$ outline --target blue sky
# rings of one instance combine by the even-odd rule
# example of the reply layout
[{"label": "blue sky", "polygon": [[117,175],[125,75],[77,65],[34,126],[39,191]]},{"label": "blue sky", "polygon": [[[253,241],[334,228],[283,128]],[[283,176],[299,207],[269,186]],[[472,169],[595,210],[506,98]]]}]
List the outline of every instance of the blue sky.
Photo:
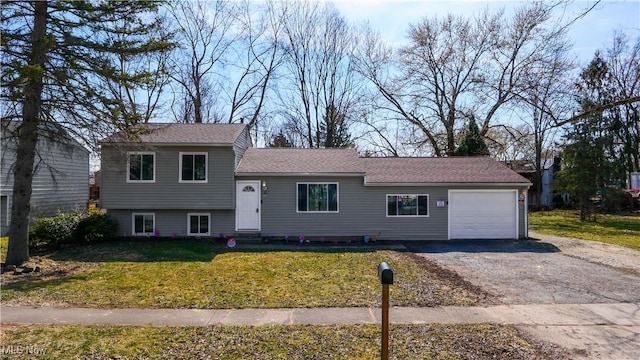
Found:
[{"label": "blue sky", "polygon": [[[379,30],[384,39],[397,45],[402,45],[406,40],[405,36],[408,29],[408,24],[417,22],[424,17],[441,16],[450,13],[471,16],[487,8],[494,10],[504,7],[507,13],[527,1],[503,0],[484,1],[474,0],[453,0],[449,1],[433,0],[334,0],[336,6],[345,17],[354,23],[369,22],[375,29]],[[592,59],[594,52],[598,49],[605,49],[610,44],[615,30],[624,32],[632,38],[640,36],[640,0],[631,1],[602,1],[586,16],[576,21],[569,30],[568,36],[574,45],[573,50],[581,65],[585,65]],[[558,8],[557,15],[565,22],[573,19],[585,9],[589,8],[596,2],[592,1],[577,0],[567,5]]]}]

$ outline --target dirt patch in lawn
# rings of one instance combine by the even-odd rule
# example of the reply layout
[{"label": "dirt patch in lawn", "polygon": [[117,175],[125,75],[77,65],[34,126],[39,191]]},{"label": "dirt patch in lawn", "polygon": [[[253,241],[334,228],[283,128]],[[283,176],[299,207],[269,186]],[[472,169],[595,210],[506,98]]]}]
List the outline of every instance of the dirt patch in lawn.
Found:
[{"label": "dirt patch in lawn", "polygon": [[4,285],[20,281],[43,280],[62,279],[71,275],[87,271],[96,268],[98,264],[87,262],[65,261],[56,261],[47,256],[34,256],[28,261],[18,267],[3,267],[3,272],[0,278],[0,283]]},{"label": "dirt patch in lawn", "polygon": [[[452,289],[457,289],[457,291],[467,293],[472,300],[473,305],[494,305],[499,304],[498,297],[493,294],[488,292],[466,280],[455,272],[441,266],[436,262],[414,253],[410,252],[400,254],[415,263],[429,273],[432,278],[438,282],[447,286]],[[429,306],[439,306],[442,302],[435,302]]]}]

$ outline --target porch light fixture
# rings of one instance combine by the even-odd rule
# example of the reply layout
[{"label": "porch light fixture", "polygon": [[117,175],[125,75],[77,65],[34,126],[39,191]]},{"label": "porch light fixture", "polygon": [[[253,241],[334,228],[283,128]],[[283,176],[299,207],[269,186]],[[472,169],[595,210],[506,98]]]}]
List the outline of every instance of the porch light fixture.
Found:
[{"label": "porch light fixture", "polygon": [[266,181],[262,181],[261,184],[261,189],[263,194],[266,194],[268,189],[267,186],[267,185]]},{"label": "porch light fixture", "polygon": [[519,199],[520,201],[524,201],[526,199],[527,191],[528,190],[521,190],[519,194]]}]

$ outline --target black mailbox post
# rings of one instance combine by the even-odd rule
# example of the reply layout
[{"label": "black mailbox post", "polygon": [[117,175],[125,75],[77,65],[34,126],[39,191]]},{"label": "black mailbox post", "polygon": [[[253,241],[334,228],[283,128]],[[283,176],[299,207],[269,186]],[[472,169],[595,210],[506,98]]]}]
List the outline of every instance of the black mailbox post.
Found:
[{"label": "black mailbox post", "polygon": [[393,272],[390,267],[386,262],[379,263],[378,272],[381,283],[383,287],[382,310],[382,339],[381,360],[388,360],[389,325],[389,285],[393,285]]},{"label": "black mailbox post", "polygon": [[381,284],[385,285],[389,285],[393,284],[393,272],[390,267],[386,262],[383,262],[379,264],[378,271],[381,282]]}]

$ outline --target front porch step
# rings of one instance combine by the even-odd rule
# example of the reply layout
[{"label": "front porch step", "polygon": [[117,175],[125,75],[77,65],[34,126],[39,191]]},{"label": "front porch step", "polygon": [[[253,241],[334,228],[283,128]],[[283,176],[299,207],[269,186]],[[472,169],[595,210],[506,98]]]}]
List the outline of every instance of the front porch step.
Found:
[{"label": "front porch step", "polygon": [[255,244],[264,242],[264,239],[261,233],[236,233],[233,237],[236,241],[238,243]]}]

